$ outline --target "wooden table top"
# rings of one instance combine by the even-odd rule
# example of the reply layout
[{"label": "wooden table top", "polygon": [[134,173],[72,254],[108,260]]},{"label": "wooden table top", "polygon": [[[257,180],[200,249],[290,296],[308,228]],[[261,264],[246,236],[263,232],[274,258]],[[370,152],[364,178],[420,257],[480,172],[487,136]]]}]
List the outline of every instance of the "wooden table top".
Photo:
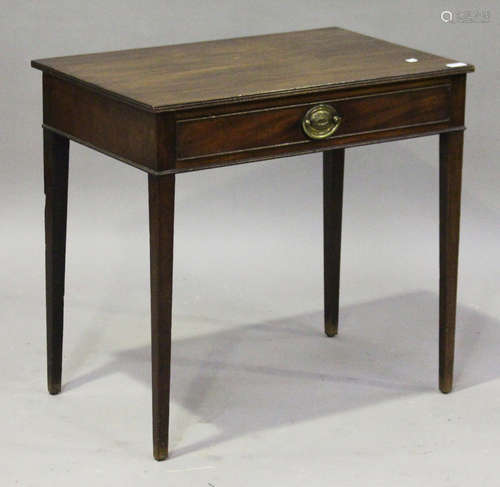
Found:
[{"label": "wooden table top", "polygon": [[[156,112],[237,101],[264,99],[281,95],[306,93],[357,86],[365,86],[393,81],[419,79],[474,71],[473,65],[462,63],[446,66],[457,61],[384,41],[336,27],[203,42],[42,59],[32,61],[32,66],[48,73],[86,85],[119,99],[147,110]],[[415,57],[418,62],[406,62]]]}]

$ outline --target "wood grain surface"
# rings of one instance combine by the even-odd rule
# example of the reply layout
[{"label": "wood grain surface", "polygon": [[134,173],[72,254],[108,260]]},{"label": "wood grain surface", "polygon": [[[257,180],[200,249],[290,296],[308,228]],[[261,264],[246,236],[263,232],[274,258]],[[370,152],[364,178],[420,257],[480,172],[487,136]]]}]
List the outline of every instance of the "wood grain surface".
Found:
[{"label": "wood grain surface", "polygon": [[[177,121],[177,160],[195,158],[208,155],[225,154],[244,150],[268,148],[294,144],[298,146],[314,143],[303,131],[301,123],[305,113],[314,103],[299,104],[277,108],[271,107],[262,109],[222,114]],[[361,95],[348,99],[322,101],[332,105],[342,117],[342,123],[330,140],[354,134],[395,129],[412,126],[434,124],[449,121],[450,103],[450,84],[436,82],[434,85],[411,89],[389,90],[385,93]]]},{"label": "wood grain surface", "polygon": [[[375,84],[457,74],[475,70],[471,64],[450,68],[445,65],[455,61],[336,27],[320,29],[184,44],[34,60],[32,66],[54,75],[72,80],[150,111],[165,111],[196,106],[265,98],[296,93],[303,93],[355,86],[371,86]],[[417,58],[418,62],[405,62],[409,58]]]}]

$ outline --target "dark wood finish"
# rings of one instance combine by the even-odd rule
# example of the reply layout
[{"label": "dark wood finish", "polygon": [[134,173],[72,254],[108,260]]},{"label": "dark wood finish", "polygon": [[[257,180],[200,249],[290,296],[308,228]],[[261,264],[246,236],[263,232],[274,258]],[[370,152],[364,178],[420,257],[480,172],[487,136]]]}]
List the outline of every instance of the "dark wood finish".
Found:
[{"label": "dark wood finish", "polygon": [[[305,104],[296,104],[286,107],[270,107],[250,111],[206,116],[177,122],[177,160],[182,161],[207,156],[221,155],[240,152],[247,150],[260,150],[294,144],[298,150],[305,145],[313,145],[317,143],[304,134],[301,124],[304,115],[318,100]],[[334,144],[336,139],[343,139],[352,135],[384,132],[382,136],[391,137],[391,130],[421,126],[429,126],[449,122],[450,100],[450,83],[440,83],[438,79],[434,85],[417,88],[402,88],[379,94],[357,94],[347,99],[336,97],[332,92],[332,98],[320,101],[331,104],[343,118],[342,124],[333,136],[329,138],[329,143]]]},{"label": "dark wood finish", "polygon": [[62,132],[66,135],[95,149],[127,162],[153,169],[159,168],[157,142],[156,117],[152,114],[123,103],[119,103],[111,98],[91,91],[73,83],[44,74],[43,79],[44,107],[44,126]]},{"label": "dark wood finish", "polygon": [[58,394],[61,390],[64,300],[66,236],[67,216],[68,177],[69,143],[68,139],[50,131],[44,129],[44,188],[46,201],[45,206],[45,250],[46,272],[46,322],[47,344],[47,366],[48,388],[50,394]]},{"label": "dark wood finish", "polygon": [[439,387],[444,394],[452,391],[455,335],[459,237],[462,163],[463,137],[463,131],[441,134],[439,151],[440,157],[440,273],[439,328]]},{"label": "dark wood finish", "polygon": [[156,176],[148,175],[149,201],[150,243],[151,308],[152,360],[153,422],[153,435],[154,457],[158,460],[166,459],[168,454],[169,403],[170,385],[171,329],[172,297],[173,245],[174,219],[175,175]]},{"label": "dark wood finish", "polygon": [[339,311],[340,276],[342,211],[343,197],[344,162],[345,152],[343,148],[330,151],[323,152],[323,171],[324,243],[324,324],[326,336],[333,337],[338,333]]},{"label": "dark wood finish", "polygon": [[466,74],[458,75],[451,78],[452,85],[451,90],[451,102],[450,125],[457,128],[464,125],[465,113],[466,80]]},{"label": "dark wood finish", "polygon": [[[195,106],[261,99],[300,93],[308,93],[355,86],[369,86],[401,80],[409,80],[468,72],[474,68],[470,65],[450,68],[445,65],[453,60],[384,41],[336,27],[223,40],[35,60],[31,64],[37,68],[85,85],[150,111],[174,110]],[[404,62],[408,58],[419,58],[417,63]]]},{"label": "dark wood finish", "polygon": [[[463,145],[463,130],[441,134],[439,146],[440,166],[439,172],[440,186],[440,261],[439,320],[439,388],[444,393],[451,392],[453,385],[453,376],[456,312],[460,216]],[[450,115],[451,123],[456,126],[463,125],[465,112],[466,75],[459,75],[452,78],[451,106],[452,110]]]},{"label": "dark wood finish", "polygon": [[[447,67],[451,60],[334,27],[313,30],[207,42],[56,58],[32,61],[33,66],[43,71],[46,220],[47,304],[47,337],[49,392],[61,391],[61,373],[68,162],[68,139],[73,140],[148,172],[150,237],[153,413],[154,458],[161,460],[168,456],[168,435],[170,370],[175,173],[323,151],[324,207],[324,274],[325,332],[330,337],[338,332],[344,148],[440,133],[440,338],[439,381],[442,392],[450,392],[452,383],[456,303],[461,175],[466,73],[475,70],[470,64]],[[317,103],[331,103],[344,119],[336,133],[323,140],[309,140],[300,127],[305,112]],[[416,63],[405,62],[406,58],[418,58]]]},{"label": "dark wood finish", "polygon": [[[345,137],[331,138],[302,145],[288,145],[262,149],[255,151],[245,151],[194,159],[177,161],[175,173],[185,172],[265,160],[317,152],[322,152],[326,150],[361,146],[369,144],[387,142],[424,136],[436,135],[448,131],[455,131],[457,128],[451,128],[447,122],[430,127],[425,125],[391,130],[389,135],[383,132],[371,132]],[[463,125],[457,129],[464,130]]]},{"label": "dark wood finish", "polygon": [[[463,128],[463,123],[457,127],[450,119],[454,77],[395,83],[367,88],[354,88],[319,94],[299,95],[265,102],[258,101],[172,113],[153,114],[124,104],[66,81],[44,74],[44,126],[64,136],[153,174],[173,173],[319,151],[335,147],[347,147],[402,138],[439,133],[445,130]],[[342,125],[334,136],[322,141],[314,141],[306,137],[301,128],[302,117],[309,107],[320,102],[334,104],[344,117]],[[206,156],[201,153],[214,150],[220,151]]]}]

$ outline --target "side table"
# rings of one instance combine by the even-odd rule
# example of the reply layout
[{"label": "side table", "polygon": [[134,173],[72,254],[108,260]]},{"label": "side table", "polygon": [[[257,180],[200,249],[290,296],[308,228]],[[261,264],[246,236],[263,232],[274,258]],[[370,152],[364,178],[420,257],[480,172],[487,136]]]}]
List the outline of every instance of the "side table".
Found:
[{"label": "side table", "polygon": [[325,332],[329,337],[338,334],[340,255],[344,158],[345,147],[439,134],[440,226],[439,387],[444,394],[452,390],[456,304],[462,160],[466,74],[475,70],[472,65],[404,47],[336,27],[242,38],[34,60],[32,66],[43,71],[44,186],[45,192],[47,363],[49,393],[61,392],[62,347],[69,149],[69,140],[76,141],[148,173],[150,242],[153,427],[154,458],[164,460],[168,454],[174,207],[175,179],[178,173],[314,152],[323,152],[324,224],[324,286]]}]

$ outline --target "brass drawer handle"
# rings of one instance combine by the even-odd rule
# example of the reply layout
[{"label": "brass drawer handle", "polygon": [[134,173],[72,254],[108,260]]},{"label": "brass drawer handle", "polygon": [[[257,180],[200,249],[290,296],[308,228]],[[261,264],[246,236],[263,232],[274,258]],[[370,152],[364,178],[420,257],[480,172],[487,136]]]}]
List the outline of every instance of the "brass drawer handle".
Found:
[{"label": "brass drawer handle", "polygon": [[302,126],[306,135],[312,139],[319,140],[324,139],[332,135],[337,130],[341,123],[342,118],[332,106],[324,104],[320,104],[314,106],[307,111],[304,116],[302,122]]}]

